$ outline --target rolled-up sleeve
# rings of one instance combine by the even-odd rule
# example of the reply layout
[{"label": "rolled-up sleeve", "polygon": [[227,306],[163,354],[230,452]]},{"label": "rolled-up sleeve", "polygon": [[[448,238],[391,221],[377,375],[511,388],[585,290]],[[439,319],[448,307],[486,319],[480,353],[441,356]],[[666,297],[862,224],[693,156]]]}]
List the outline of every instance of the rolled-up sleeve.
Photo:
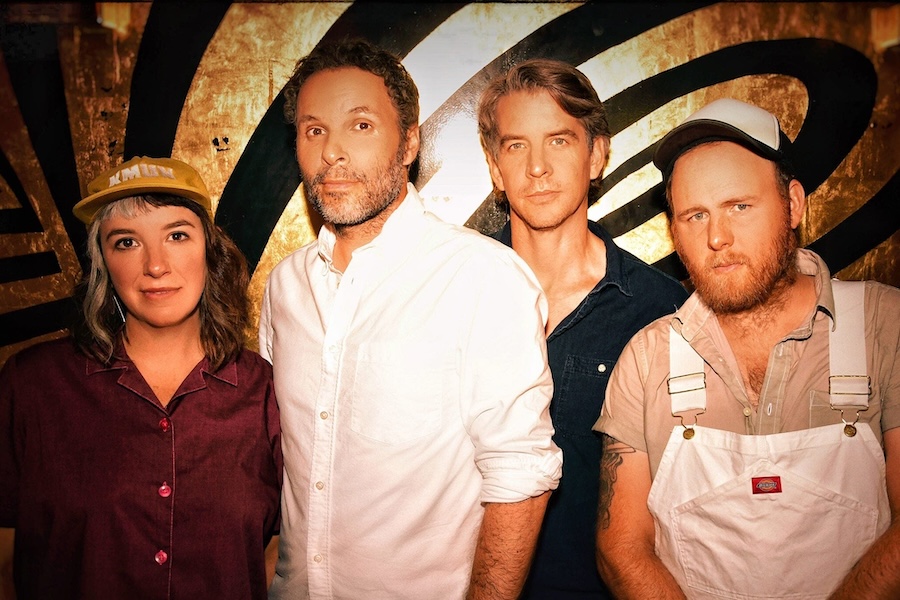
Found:
[{"label": "rolled-up sleeve", "polygon": [[553,393],[551,373],[548,366],[544,328],[547,317],[547,302],[535,278],[526,265],[510,253],[503,252],[479,264],[471,285],[475,295],[471,325],[463,355],[461,396],[460,400],[468,432],[474,445],[476,464],[483,477],[481,501],[505,503],[521,501],[557,487],[562,471],[562,453],[552,440],[553,428],[549,413],[549,403]]}]

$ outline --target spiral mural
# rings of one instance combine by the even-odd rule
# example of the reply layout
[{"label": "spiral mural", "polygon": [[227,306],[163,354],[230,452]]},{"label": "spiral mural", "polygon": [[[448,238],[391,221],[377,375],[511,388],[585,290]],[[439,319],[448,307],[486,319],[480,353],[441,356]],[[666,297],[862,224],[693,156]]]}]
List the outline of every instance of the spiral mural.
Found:
[{"label": "spiral mural", "polygon": [[401,56],[421,92],[422,150],[411,174],[431,210],[445,219],[490,233],[506,218],[491,194],[491,182],[477,138],[474,109],[486,83],[513,63],[532,57],[552,57],[573,63],[589,76],[606,105],[614,137],[600,195],[590,206],[589,217],[604,224],[623,247],[681,279],[685,276],[668,236],[661,179],[650,161],[657,140],[686,116],[711,100],[728,95],[757,104],[778,115],[796,150],[798,174],[811,199],[800,233],[803,244],[819,252],[842,279],[873,279],[900,286],[900,147],[897,122],[900,105],[900,6],[881,3],[686,2],[682,3],[478,2],[474,3],[296,2],[147,2],[143,3],[7,4],[0,6],[0,363],[22,346],[63,334],[74,309],[71,295],[84,263],[85,227],[70,214],[93,175],[134,155],[173,156],[193,164],[203,175],[214,198],[217,222],[231,234],[250,261],[255,312],[269,271],[286,254],[313,239],[320,223],[307,209],[293,152],[293,130],[284,122],[282,89],[297,59],[323,41],[360,36]]}]

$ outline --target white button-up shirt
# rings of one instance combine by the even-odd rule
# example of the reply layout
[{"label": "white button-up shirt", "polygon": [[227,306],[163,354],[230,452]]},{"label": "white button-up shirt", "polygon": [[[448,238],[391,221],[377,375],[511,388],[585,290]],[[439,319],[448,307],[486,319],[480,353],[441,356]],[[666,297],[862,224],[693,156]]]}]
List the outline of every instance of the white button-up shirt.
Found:
[{"label": "white button-up shirt", "polygon": [[425,211],[415,188],[409,184],[407,196],[373,241],[355,251],[343,275],[332,267],[333,232],[323,227],[318,240],[289,256],[272,271],[264,296],[260,326],[260,352],[273,363],[282,422],[285,469],[279,561],[271,598],[402,599],[462,599],[467,588],[485,502],[517,502],[557,487],[563,456],[551,439],[553,430],[548,411],[553,386],[546,360],[546,301],[532,272],[511,250],[471,230],[445,223]]}]

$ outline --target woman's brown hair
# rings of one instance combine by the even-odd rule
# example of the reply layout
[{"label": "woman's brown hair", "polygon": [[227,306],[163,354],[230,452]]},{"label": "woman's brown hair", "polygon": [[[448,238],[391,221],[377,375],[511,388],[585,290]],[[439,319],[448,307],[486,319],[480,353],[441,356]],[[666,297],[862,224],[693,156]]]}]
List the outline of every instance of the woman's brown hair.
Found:
[{"label": "woman's brown hair", "polygon": [[89,269],[78,286],[76,295],[81,307],[79,317],[72,329],[73,338],[84,353],[107,365],[113,361],[118,335],[122,329],[124,318],[113,288],[100,245],[100,226],[106,219],[116,214],[132,217],[148,210],[152,207],[179,206],[189,209],[198,216],[203,226],[207,272],[204,288],[199,305],[202,346],[213,371],[237,356],[243,347],[246,338],[249,320],[248,269],[245,257],[223,230],[214,223],[209,213],[196,202],[182,197],[163,194],[146,194],[122,199],[104,206],[98,213],[88,229],[87,249]]}]

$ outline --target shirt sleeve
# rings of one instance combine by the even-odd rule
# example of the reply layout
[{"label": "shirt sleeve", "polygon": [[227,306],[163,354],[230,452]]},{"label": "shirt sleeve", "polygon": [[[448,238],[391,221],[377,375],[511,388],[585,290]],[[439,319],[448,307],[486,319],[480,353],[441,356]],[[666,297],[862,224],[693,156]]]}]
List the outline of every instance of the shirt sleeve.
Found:
[{"label": "shirt sleeve", "polygon": [[635,334],[624,348],[611,374],[600,416],[593,429],[609,436],[638,450],[648,452],[644,431],[644,384],[647,378],[648,369],[644,354],[638,350],[647,343],[646,329]]},{"label": "shirt sleeve", "polygon": [[6,363],[0,373],[0,483],[0,527],[13,528],[16,524],[18,509],[19,485],[20,479],[16,456],[17,437],[15,429],[16,423],[15,414],[15,388],[14,384],[16,377],[16,357],[12,356]]},{"label": "shirt sleeve", "polygon": [[476,291],[476,297],[471,300],[473,315],[466,345],[463,349],[461,403],[467,430],[474,445],[476,464],[483,477],[481,501],[503,503],[521,501],[557,487],[562,467],[562,453],[552,440],[553,428],[549,414],[549,403],[552,396],[552,381],[547,361],[544,327],[547,316],[547,303],[539,286],[527,266],[504,248],[498,259],[479,257],[467,289]]},{"label": "shirt sleeve", "polygon": [[874,346],[870,349],[871,357],[869,361],[871,372],[878,378],[882,393],[882,431],[887,431],[900,426],[900,321],[897,317],[900,313],[900,289],[873,282],[867,282],[866,304],[871,305],[873,314],[872,325],[867,327],[868,334],[874,336]]},{"label": "shirt sleeve", "polygon": [[259,350],[259,354],[270,363],[272,363],[272,344],[273,334],[271,320],[271,309],[270,294],[271,278],[266,284],[261,304],[258,334]]},{"label": "shirt sleeve", "polygon": [[[283,486],[284,474],[284,469],[279,408],[277,403],[271,369],[268,369],[268,379],[264,394],[264,402],[266,413],[267,432],[277,475],[278,489],[280,495]],[[281,513],[279,509],[279,514],[275,524],[273,535],[280,535]]]}]

